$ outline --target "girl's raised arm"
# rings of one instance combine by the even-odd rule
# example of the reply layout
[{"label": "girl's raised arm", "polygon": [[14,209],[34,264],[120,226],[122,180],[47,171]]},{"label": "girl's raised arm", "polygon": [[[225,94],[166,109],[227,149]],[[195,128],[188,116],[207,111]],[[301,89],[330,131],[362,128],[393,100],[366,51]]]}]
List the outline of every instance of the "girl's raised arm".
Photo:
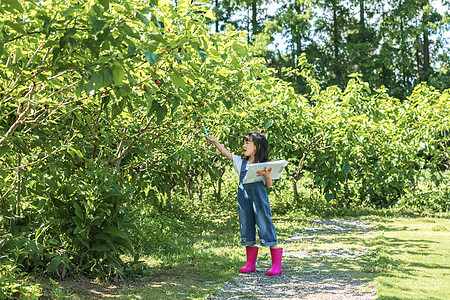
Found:
[{"label": "girl's raised arm", "polygon": [[214,144],[221,153],[223,155],[232,161],[233,161],[233,158],[231,153],[222,145],[213,137],[211,136],[206,136],[205,138],[210,142]]}]

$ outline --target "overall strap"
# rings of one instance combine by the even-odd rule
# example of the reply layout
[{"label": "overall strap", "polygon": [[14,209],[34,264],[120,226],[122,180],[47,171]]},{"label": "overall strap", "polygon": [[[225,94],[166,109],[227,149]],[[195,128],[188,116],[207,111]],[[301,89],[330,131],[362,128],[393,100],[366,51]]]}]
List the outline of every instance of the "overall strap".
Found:
[{"label": "overall strap", "polygon": [[240,179],[240,181],[241,183],[244,178],[247,172],[246,173],[246,168],[248,160],[246,159],[244,159],[241,165],[240,176],[239,175]]}]

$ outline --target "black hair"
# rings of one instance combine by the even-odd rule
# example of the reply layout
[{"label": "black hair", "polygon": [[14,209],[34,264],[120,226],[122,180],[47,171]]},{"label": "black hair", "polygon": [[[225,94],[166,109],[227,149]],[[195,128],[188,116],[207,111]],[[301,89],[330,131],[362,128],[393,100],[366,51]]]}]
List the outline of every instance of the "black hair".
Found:
[{"label": "black hair", "polygon": [[260,163],[269,161],[269,148],[268,141],[264,135],[263,136],[263,131],[255,131],[245,135],[243,138],[243,141],[251,141],[255,144],[256,150],[256,152],[254,156],[255,159],[255,163]]}]

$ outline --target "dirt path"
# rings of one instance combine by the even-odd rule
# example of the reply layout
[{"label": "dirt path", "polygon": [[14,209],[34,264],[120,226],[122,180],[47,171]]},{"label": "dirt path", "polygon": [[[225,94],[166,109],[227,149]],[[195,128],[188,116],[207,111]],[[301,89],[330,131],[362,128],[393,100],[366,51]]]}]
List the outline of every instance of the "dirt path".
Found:
[{"label": "dirt path", "polygon": [[372,256],[377,254],[370,251],[364,242],[368,235],[373,234],[374,229],[370,224],[357,220],[313,220],[306,229],[297,230],[293,235],[280,244],[284,249],[283,275],[271,277],[264,274],[271,267],[270,257],[266,249],[261,249],[257,264],[257,272],[248,274],[239,274],[234,281],[224,285],[212,296],[208,298],[212,300],[235,299],[331,299],[335,300],[344,299],[353,299],[357,300],[376,299],[376,293],[372,282],[374,277],[370,263]]}]

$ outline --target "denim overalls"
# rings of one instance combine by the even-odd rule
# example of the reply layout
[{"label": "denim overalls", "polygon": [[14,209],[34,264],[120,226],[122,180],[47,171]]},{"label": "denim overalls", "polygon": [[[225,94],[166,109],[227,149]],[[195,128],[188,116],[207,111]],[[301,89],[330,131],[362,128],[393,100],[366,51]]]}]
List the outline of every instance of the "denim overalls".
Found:
[{"label": "denim overalls", "polygon": [[246,168],[248,160],[244,159],[241,167],[238,194],[238,210],[241,235],[241,245],[246,246],[256,245],[256,235],[255,224],[257,227],[261,245],[267,247],[277,245],[277,238],[275,232],[275,228],[271,220],[271,212],[265,184],[261,181],[252,183],[244,184],[242,182],[247,172]]}]

